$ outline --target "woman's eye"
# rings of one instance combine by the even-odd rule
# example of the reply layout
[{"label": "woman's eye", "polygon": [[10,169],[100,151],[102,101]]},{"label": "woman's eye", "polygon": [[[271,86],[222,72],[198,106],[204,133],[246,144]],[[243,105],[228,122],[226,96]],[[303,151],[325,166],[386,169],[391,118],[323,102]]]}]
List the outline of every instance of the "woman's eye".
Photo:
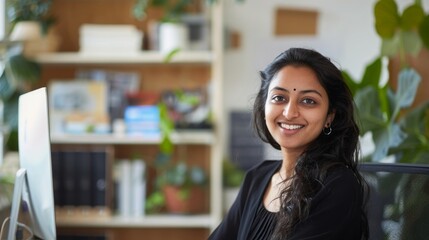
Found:
[{"label": "woman's eye", "polygon": [[273,102],[281,102],[285,100],[286,99],[282,96],[276,95],[277,96],[273,96],[272,99]]},{"label": "woman's eye", "polygon": [[313,100],[308,98],[305,99],[302,101],[305,105],[306,104],[313,105],[317,103]]}]

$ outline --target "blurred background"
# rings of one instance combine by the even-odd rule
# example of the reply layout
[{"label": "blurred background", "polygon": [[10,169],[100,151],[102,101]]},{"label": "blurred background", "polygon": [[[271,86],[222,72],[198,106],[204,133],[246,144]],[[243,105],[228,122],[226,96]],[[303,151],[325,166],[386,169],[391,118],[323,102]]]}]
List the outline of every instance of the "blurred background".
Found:
[{"label": "blurred background", "polygon": [[[251,114],[254,97],[260,85],[259,72],[280,53],[291,47],[302,47],[314,49],[327,56],[340,68],[355,97],[362,133],[362,162],[374,163],[414,164],[423,165],[429,163],[429,113],[428,109],[429,69],[429,0],[327,0],[323,1],[295,0],[192,0],[6,0],[0,2],[1,73],[0,86],[2,129],[0,160],[0,218],[2,222],[8,216],[15,173],[19,166],[17,139],[17,100],[20,95],[40,87],[47,87],[48,93],[52,165],[45,167],[52,172],[58,239],[140,239],[143,235],[150,239],[205,239],[220,221],[234,200],[246,171],[265,159],[280,159],[279,153],[256,137],[251,126]],[[404,214],[398,210],[401,200],[397,198],[383,207],[396,225]],[[424,239],[420,238],[395,238],[393,233],[402,226],[384,232],[386,239]],[[427,180],[423,179],[414,192],[427,192]],[[389,186],[398,185],[396,181],[389,180]],[[428,209],[414,208],[427,214]]]}]

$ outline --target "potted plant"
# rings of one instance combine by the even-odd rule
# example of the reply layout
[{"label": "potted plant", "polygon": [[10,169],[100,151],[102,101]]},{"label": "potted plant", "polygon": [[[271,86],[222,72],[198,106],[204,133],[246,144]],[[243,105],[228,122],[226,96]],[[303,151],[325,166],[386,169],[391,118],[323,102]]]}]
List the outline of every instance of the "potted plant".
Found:
[{"label": "potted plant", "polygon": [[24,45],[24,56],[33,57],[39,53],[55,51],[58,47],[59,43],[59,39],[53,27],[55,21],[54,17],[50,15],[50,9],[52,4],[52,0],[7,0],[6,3],[7,13],[7,17],[10,24],[10,32],[9,39],[13,41],[22,41]]},{"label": "potted plant", "polygon": [[[394,0],[379,0],[375,5],[374,9],[376,30],[382,40],[381,53],[375,60],[366,66],[364,74],[360,81],[354,80],[345,70],[343,74],[351,89],[357,106],[357,112],[361,128],[362,135],[371,133],[373,142],[375,146],[374,152],[366,157],[364,161],[375,162],[392,161],[396,163],[421,164],[429,164],[429,99],[415,103],[415,98],[419,88],[425,92],[428,88],[422,88],[421,83],[429,80],[424,78],[409,62],[422,51],[427,51],[429,46],[429,14],[424,12],[420,0],[406,7],[401,15]],[[425,217],[429,213],[425,207],[429,195],[425,189],[428,183],[416,182],[406,176],[402,178],[394,178],[387,174],[380,177],[379,185],[392,187],[396,189],[388,192],[408,192],[413,191],[419,193],[410,195],[419,197],[419,199],[406,199],[393,196],[384,196],[384,199],[390,199],[385,204],[385,214],[396,220],[401,239],[407,239],[413,236],[425,236],[429,233],[427,229],[423,227]],[[400,62],[397,71],[392,71],[392,68],[388,69],[391,74],[387,83],[381,84],[381,73],[383,69],[382,58],[388,57],[390,63],[395,60]],[[383,181],[389,182],[389,185],[383,185]],[[393,78],[397,84],[392,84]],[[387,230],[386,237],[390,234]]]},{"label": "potted plant", "polygon": [[[148,19],[149,14],[147,9],[152,8],[161,11],[161,17],[158,19],[149,19],[149,31],[148,36],[155,35],[155,40],[149,40],[149,45],[153,45],[163,53],[167,55],[180,51],[198,48],[204,49],[208,47],[209,39],[207,36],[206,25],[208,25],[207,15],[204,10],[204,6],[216,4],[216,0],[209,0],[205,1],[197,0],[180,0],[176,1],[168,0],[155,0],[151,1],[147,0],[136,0],[132,10],[134,17],[139,20]],[[195,37],[201,38],[196,41]]]},{"label": "potted plant", "polygon": [[155,181],[154,191],[148,197],[146,201],[146,209],[148,213],[154,213],[162,211],[164,208],[168,213],[183,214],[195,213],[203,211],[200,202],[204,201],[204,193],[203,188],[207,183],[207,178],[206,174],[202,168],[197,166],[190,166],[185,159],[181,159],[176,162],[173,155],[174,149],[174,145],[171,139],[171,135],[174,130],[174,124],[170,117],[166,105],[163,103],[158,104],[160,111],[162,140],[159,146],[159,153],[155,160]]},{"label": "potted plant", "polygon": [[235,164],[230,160],[224,158],[222,167],[223,171],[223,197],[224,197],[223,208],[224,212],[227,212],[231,206],[238,194],[241,185],[245,175],[245,171],[243,170]]},{"label": "potted plant", "polygon": [[201,203],[204,201],[204,194],[203,187],[206,183],[207,179],[203,169],[196,166],[188,166],[184,160],[172,165],[173,166],[167,167],[160,179],[162,185],[162,189],[166,202],[165,202],[167,211],[171,213],[197,213],[203,211]]},{"label": "potted plant", "polygon": [[417,0],[407,6],[400,12],[395,1],[391,0],[381,0],[376,3],[374,7],[375,29],[382,41],[381,50],[381,55],[389,58],[389,71],[391,75],[389,83],[396,90],[398,82],[399,71],[405,67],[410,67],[416,70],[423,79],[417,92],[416,99],[412,106],[413,108],[425,100],[429,99],[426,91],[429,87],[429,80],[424,80],[429,77],[429,71],[427,68],[427,63],[429,60],[429,13],[425,11],[422,5],[422,1]]},{"label": "potted plant", "polygon": [[[372,155],[370,161],[381,161],[387,156],[392,154],[396,157],[395,162],[412,162],[419,163],[429,161],[421,154],[429,149],[427,145],[429,137],[425,129],[425,124],[428,117],[426,112],[429,105],[428,101],[424,101],[417,106],[411,108],[422,80],[420,74],[408,64],[405,54],[412,54],[416,49],[409,41],[416,43],[421,42],[419,50],[429,48],[429,31],[422,31],[422,29],[429,29],[429,14],[425,14],[419,1],[405,8],[401,16],[397,11],[397,6],[394,0],[379,0],[374,7],[374,12],[376,21],[375,27],[382,40],[381,53],[375,60],[366,66],[364,74],[360,81],[355,80],[344,70],[343,74],[354,95],[362,128],[362,134],[372,132],[374,142],[376,146],[375,151]],[[381,85],[381,74],[383,69],[382,58],[387,56],[390,60],[399,55],[401,60],[401,67],[397,76],[393,73],[386,84]],[[397,78],[397,85],[395,90],[390,82],[392,78]]]},{"label": "potted plant", "polygon": [[[202,1],[196,0],[181,0],[177,1],[161,0],[151,0],[153,1],[145,0],[136,0],[132,10],[134,17],[141,20],[147,16],[147,9],[150,7],[154,7],[163,9],[164,14],[161,20],[164,21],[179,21],[181,17],[186,11],[188,9],[192,6],[198,5]],[[208,0],[207,2],[212,5],[215,1],[215,0]]]}]

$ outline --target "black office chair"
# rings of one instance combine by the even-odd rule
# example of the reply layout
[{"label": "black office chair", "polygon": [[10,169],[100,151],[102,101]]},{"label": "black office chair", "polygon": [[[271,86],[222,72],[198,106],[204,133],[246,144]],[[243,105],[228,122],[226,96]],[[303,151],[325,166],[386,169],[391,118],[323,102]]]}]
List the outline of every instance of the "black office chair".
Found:
[{"label": "black office chair", "polygon": [[407,164],[367,163],[361,163],[359,169],[369,186],[369,196],[367,210],[370,232],[370,240],[421,240],[428,239],[429,233],[429,165]]}]

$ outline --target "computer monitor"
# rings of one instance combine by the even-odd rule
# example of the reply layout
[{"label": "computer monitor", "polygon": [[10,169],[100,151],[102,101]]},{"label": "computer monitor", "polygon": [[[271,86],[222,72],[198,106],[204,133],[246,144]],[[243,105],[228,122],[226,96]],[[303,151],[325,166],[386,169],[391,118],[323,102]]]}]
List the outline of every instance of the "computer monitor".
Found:
[{"label": "computer monitor", "polygon": [[31,221],[29,226],[35,238],[46,239],[56,239],[55,212],[54,206],[53,185],[51,160],[50,137],[48,117],[47,90],[43,87],[24,94],[19,97],[18,122],[18,140],[20,167],[16,175],[12,204],[8,236],[8,240],[14,240],[18,222],[18,217],[21,204],[26,207],[23,212],[28,213]]},{"label": "computer monitor", "polygon": [[385,239],[389,240],[398,239],[416,239],[414,240],[426,239],[429,234],[429,169],[429,165],[419,164],[403,164],[397,163],[393,164],[385,163],[364,163],[359,165],[359,170],[363,175],[369,186],[369,199],[367,209],[367,213],[370,233],[369,240],[374,240]]}]

